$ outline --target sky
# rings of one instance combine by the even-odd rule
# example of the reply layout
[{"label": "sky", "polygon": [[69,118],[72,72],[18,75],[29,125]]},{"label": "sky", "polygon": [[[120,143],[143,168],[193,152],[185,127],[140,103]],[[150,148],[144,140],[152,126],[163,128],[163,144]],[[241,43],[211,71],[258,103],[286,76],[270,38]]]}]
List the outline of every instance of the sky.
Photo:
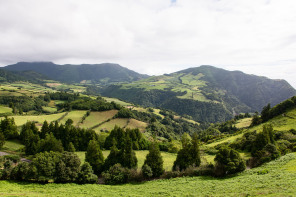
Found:
[{"label": "sky", "polygon": [[296,0],[291,0],[0,0],[0,67],[22,61],[51,61],[58,64],[105,63],[116,63],[143,74],[156,75],[173,72],[191,67],[196,67],[202,65],[210,65],[230,70],[239,70],[249,74],[264,76],[274,79],[285,79],[296,89]]}]

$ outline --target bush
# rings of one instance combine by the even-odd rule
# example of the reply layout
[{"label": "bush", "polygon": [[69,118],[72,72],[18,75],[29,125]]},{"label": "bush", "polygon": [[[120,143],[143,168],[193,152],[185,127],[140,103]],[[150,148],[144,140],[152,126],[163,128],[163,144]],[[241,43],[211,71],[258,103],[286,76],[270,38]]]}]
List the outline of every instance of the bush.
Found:
[{"label": "bush", "polygon": [[114,166],[110,167],[111,168],[107,171],[102,173],[102,174],[105,184],[111,185],[122,184],[127,183],[129,174],[127,169],[123,167],[119,164],[115,164]]},{"label": "bush", "polygon": [[86,162],[81,166],[80,171],[78,174],[77,180],[76,178],[77,183],[81,184],[92,183],[96,183],[98,180],[98,178],[94,173],[91,166],[88,162]]},{"label": "bush", "polygon": [[215,165],[215,175],[218,176],[225,176],[231,174],[233,174],[244,171],[246,167],[245,163],[241,157],[240,156],[238,152],[228,147],[222,147],[217,154],[214,160],[215,160],[216,164]]},{"label": "bush", "polygon": [[19,155],[5,155],[3,156],[5,160],[9,160],[13,162],[14,163],[18,163],[20,160],[21,159]]},{"label": "bush", "polygon": [[145,163],[142,167],[142,175],[146,178],[150,178],[154,175],[153,174],[152,170],[150,166],[146,164]]}]

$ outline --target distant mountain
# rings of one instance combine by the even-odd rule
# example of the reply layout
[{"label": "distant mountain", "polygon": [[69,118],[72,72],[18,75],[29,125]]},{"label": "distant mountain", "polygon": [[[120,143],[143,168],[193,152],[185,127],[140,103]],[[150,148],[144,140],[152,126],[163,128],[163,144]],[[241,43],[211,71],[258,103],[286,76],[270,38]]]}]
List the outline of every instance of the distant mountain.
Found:
[{"label": "distant mountain", "polygon": [[20,62],[12,65],[5,66],[4,69],[12,71],[33,71],[41,74],[46,76],[51,79],[63,82],[69,83],[90,82],[103,84],[107,84],[119,82],[129,82],[149,77],[147,75],[143,75],[123,67],[117,64],[111,64],[107,63],[101,64],[92,64],[70,65],[71,64],[61,65],[55,64],[51,62]]},{"label": "distant mountain", "polygon": [[262,107],[269,103],[273,106],[295,95],[296,91],[291,85],[284,80],[274,80],[253,75],[249,75],[239,71],[229,71],[211,66],[199,66],[201,67],[191,68],[170,74],[166,74],[161,76],[155,76],[145,79],[127,84],[115,85],[110,86],[101,93],[105,96],[115,97],[145,106],[158,107],[168,109],[176,112],[182,115],[188,115],[192,116],[194,120],[200,121],[211,122],[224,121],[229,119],[234,115],[243,112],[250,112],[261,111]]},{"label": "distant mountain", "polygon": [[27,81],[33,83],[41,83],[44,81],[42,80],[48,79],[47,77],[39,73],[37,73],[33,71],[10,71],[2,69],[0,69],[0,82],[5,82],[12,83],[18,81]]}]

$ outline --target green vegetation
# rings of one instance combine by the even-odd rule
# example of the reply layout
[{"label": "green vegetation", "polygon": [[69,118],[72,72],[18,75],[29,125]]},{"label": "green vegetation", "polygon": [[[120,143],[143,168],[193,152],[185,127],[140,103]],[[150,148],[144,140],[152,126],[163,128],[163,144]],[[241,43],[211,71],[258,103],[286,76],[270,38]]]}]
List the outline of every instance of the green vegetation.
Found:
[{"label": "green vegetation", "polygon": [[200,66],[202,67],[188,69],[167,75],[158,76],[154,76],[138,81],[130,83],[111,86],[105,89],[102,94],[106,96],[119,98],[127,101],[148,107],[155,107],[168,109],[182,115],[189,115],[195,120],[199,122],[222,122],[232,118],[233,113],[243,113],[261,110],[266,103],[271,103],[271,105],[275,105],[284,100],[296,94],[296,92],[286,81],[276,81],[261,77],[246,74],[236,71],[232,72],[209,66]]},{"label": "green vegetation", "polygon": [[[108,196],[190,196],[260,196],[292,196],[296,193],[296,189],[294,186],[296,182],[295,178],[296,174],[295,170],[289,170],[291,169],[295,169],[296,153],[291,153],[260,167],[245,171],[237,176],[221,179],[210,177],[187,177],[165,180],[158,180],[147,182],[144,184],[129,184],[114,186],[90,184],[83,185],[71,184],[54,184],[54,183],[42,185],[34,183],[27,184],[27,183],[4,181],[0,181],[0,193],[4,196],[8,195],[41,196],[79,196],[83,195]],[[268,173],[262,174],[257,172],[268,171]]]}]

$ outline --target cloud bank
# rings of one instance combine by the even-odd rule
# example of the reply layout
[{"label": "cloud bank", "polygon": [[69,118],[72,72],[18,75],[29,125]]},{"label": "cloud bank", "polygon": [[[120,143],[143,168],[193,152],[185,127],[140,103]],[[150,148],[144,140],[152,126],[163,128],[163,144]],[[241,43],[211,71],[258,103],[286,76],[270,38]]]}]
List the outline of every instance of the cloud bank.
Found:
[{"label": "cloud bank", "polygon": [[97,63],[110,62],[117,63],[141,73],[154,74],[168,73],[182,69],[206,64],[232,70],[240,70],[250,74],[262,75],[272,78],[284,78],[296,88],[296,56],[296,0],[250,0],[246,1],[236,0],[82,0],[0,0],[0,62],[2,66],[20,61],[51,61],[62,64],[69,63]]}]

